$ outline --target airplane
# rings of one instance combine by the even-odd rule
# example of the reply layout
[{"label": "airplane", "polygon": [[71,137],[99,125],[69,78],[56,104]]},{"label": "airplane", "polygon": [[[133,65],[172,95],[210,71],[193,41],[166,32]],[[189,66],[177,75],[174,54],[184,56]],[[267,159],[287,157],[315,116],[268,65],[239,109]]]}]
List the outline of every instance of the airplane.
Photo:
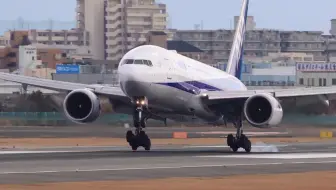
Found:
[{"label": "airplane", "polygon": [[215,122],[221,120],[230,121],[237,130],[235,135],[229,134],[226,140],[227,145],[235,152],[241,147],[247,152],[251,152],[251,142],[243,132],[243,121],[247,120],[250,125],[257,128],[268,128],[279,125],[283,116],[282,102],[293,102],[293,106],[317,101],[329,105],[329,100],[336,98],[336,88],[330,87],[320,87],[285,89],[249,90],[241,81],[241,71],[243,59],[243,45],[245,34],[245,29],[248,10],[249,0],[243,0],[240,16],[235,33],[227,67],[225,71],[220,70],[206,64],[160,47],[151,45],[142,45],[131,50],[123,56],[118,66],[118,71],[120,86],[114,87],[97,84],[83,84],[51,80],[7,73],[0,73],[0,79],[20,83],[26,88],[27,85],[54,90],[66,93],[62,106],[66,117],[75,123],[86,124],[91,123],[99,117],[101,112],[100,97],[107,97],[112,105],[115,112],[129,114],[133,116],[134,131],[129,129],[126,133],[126,139],[133,151],[141,147],[148,151],[151,149],[151,140],[145,131],[147,119],[155,117],[162,118],[168,115],[176,115],[196,117],[207,122]]}]

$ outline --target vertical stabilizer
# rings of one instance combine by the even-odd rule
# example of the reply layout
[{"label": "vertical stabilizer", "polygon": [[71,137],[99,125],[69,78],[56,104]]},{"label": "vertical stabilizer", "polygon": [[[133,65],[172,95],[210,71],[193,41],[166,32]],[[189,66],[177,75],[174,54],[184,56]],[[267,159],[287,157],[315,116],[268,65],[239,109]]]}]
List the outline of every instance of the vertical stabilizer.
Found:
[{"label": "vertical stabilizer", "polygon": [[243,0],[243,3],[238,23],[237,24],[233,41],[229,58],[226,70],[226,72],[238,78],[239,80],[241,77],[241,72],[243,61],[243,44],[245,36],[246,24],[248,9],[249,0]]}]

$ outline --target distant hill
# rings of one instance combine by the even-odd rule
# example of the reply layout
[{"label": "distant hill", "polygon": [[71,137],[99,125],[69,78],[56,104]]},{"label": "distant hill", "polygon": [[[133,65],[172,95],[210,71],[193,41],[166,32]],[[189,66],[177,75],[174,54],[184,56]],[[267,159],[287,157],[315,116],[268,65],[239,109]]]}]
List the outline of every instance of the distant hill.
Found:
[{"label": "distant hill", "polygon": [[58,21],[54,20],[52,21],[48,20],[36,21],[24,21],[19,19],[17,20],[0,20],[0,35],[2,35],[5,31],[12,30],[19,30],[38,29],[50,29],[50,28],[55,30],[68,29],[75,28],[76,26],[76,22],[74,21]]}]

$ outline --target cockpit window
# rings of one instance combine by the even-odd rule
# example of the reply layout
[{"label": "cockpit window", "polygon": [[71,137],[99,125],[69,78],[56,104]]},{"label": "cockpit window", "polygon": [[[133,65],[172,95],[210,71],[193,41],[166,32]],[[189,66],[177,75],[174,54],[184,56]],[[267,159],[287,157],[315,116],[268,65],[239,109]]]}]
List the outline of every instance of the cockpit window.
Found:
[{"label": "cockpit window", "polygon": [[129,59],[125,60],[124,64],[133,64],[134,60],[132,59]]},{"label": "cockpit window", "polygon": [[143,60],[143,63],[148,66],[152,66],[154,65],[150,62],[152,61],[147,60]]},{"label": "cockpit window", "polygon": [[134,64],[137,64],[142,65],[143,64],[142,60],[136,60],[135,59]]},{"label": "cockpit window", "polygon": [[148,60],[139,60],[127,59],[121,64],[135,64],[142,65],[153,66],[152,62]]}]

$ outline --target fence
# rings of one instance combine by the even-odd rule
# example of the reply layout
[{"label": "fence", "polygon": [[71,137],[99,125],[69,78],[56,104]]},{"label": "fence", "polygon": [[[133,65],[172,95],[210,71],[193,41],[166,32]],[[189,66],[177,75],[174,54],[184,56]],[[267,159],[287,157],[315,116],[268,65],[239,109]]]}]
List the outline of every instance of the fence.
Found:
[{"label": "fence", "polygon": [[[75,123],[73,123],[66,118],[63,114],[64,113],[52,112],[0,112],[0,121],[3,125],[26,126],[40,125],[55,126],[73,125]],[[112,125],[123,124],[123,123],[131,121],[131,117],[127,115],[121,114],[103,114],[98,118],[96,122],[93,123],[98,124],[105,124]]]}]

